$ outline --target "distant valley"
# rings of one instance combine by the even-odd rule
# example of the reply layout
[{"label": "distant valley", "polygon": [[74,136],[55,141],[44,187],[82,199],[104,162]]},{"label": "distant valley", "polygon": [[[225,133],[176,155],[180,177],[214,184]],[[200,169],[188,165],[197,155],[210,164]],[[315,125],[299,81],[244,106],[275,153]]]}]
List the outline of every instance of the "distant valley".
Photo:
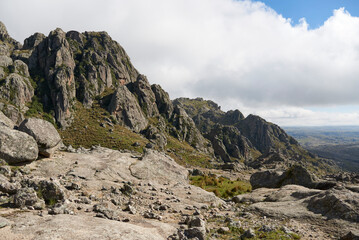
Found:
[{"label": "distant valley", "polygon": [[359,172],[359,126],[331,126],[329,127],[284,127],[288,134],[294,137],[303,147],[320,156],[321,157],[333,159],[345,170]]}]

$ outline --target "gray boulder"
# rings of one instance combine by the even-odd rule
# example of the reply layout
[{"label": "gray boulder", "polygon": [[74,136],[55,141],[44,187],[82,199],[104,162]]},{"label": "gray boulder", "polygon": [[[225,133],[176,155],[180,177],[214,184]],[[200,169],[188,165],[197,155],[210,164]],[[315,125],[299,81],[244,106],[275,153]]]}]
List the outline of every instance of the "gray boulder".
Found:
[{"label": "gray boulder", "polygon": [[5,116],[3,112],[1,110],[0,113],[0,125],[3,125],[7,127],[12,129],[14,128],[14,124],[12,120]]},{"label": "gray boulder", "polygon": [[24,116],[20,109],[13,105],[6,103],[7,104],[0,102],[0,109],[5,115],[6,116],[16,125],[18,125],[24,120]]},{"label": "gray boulder", "polygon": [[0,229],[9,225],[10,223],[8,220],[2,217],[0,217]]},{"label": "gray boulder", "polygon": [[28,134],[33,137],[36,141],[38,145],[39,151],[40,154],[46,157],[50,157],[56,149],[60,146],[61,142],[61,138],[59,134],[53,125],[49,122],[41,119],[34,118],[25,119],[19,126],[19,130]]},{"label": "gray boulder", "polygon": [[38,198],[36,191],[32,188],[22,188],[15,194],[13,202],[15,206],[19,208],[28,207],[33,207],[36,209],[43,209],[45,206],[45,202],[41,199]]},{"label": "gray boulder", "polygon": [[288,169],[284,172],[276,170],[268,170],[255,173],[251,175],[250,180],[253,189],[264,187],[269,188],[278,188],[282,186],[292,184],[304,186],[310,188],[316,188],[319,183],[316,176],[308,171],[307,169],[302,166],[298,165],[294,165]]},{"label": "gray boulder", "polygon": [[263,171],[257,172],[251,175],[250,179],[250,183],[251,183],[253,189],[262,188],[276,188],[280,187],[281,183],[282,182],[284,173],[282,171],[274,170],[265,170],[267,171]]},{"label": "gray boulder", "polygon": [[27,162],[36,160],[38,156],[38,147],[36,142],[34,138],[25,133],[19,131],[13,130],[9,128],[4,126],[0,126],[0,158],[4,160],[9,164],[15,164],[23,162]]},{"label": "gray boulder", "polygon": [[18,184],[14,183],[10,183],[7,178],[2,175],[0,175],[0,192],[11,194],[13,194],[17,192],[17,190],[21,187]]},{"label": "gray boulder", "polygon": [[341,238],[339,239],[342,240],[359,240],[359,231],[357,230],[353,231],[351,231]]},{"label": "gray boulder", "polygon": [[314,196],[307,201],[309,210],[315,213],[319,213],[329,218],[338,218],[343,219],[354,222],[359,222],[359,193],[352,192],[346,189],[334,189],[336,188],[324,191]]},{"label": "gray boulder", "polygon": [[65,192],[63,188],[58,181],[54,180],[50,180],[39,178],[33,178],[31,179],[26,179],[22,181],[22,185],[27,188],[31,188],[36,190],[36,191],[39,195],[46,203],[47,204],[52,205],[56,203],[63,202],[65,199]]}]

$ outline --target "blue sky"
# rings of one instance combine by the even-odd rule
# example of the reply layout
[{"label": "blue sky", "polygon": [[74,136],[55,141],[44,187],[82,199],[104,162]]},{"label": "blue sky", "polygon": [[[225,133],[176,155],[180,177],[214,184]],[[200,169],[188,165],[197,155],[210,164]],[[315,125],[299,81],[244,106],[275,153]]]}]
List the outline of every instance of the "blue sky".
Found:
[{"label": "blue sky", "polygon": [[[294,25],[298,24],[301,18],[305,18],[307,23],[309,24],[309,29],[314,29],[319,27],[323,25],[326,20],[333,15],[333,10],[345,7],[345,10],[349,12],[351,16],[359,16],[359,1],[355,0],[261,0],[258,2],[262,2],[283,16],[283,17],[292,19],[292,24]],[[355,105],[348,105],[346,106],[318,107],[310,107],[307,109],[317,112],[345,113],[349,113],[355,111],[359,111],[359,106]]]},{"label": "blue sky", "polygon": [[359,0],[262,0],[259,2],[262,2],[273,9],[278,13],[283,15],[283,17],[292,19],[294,24],[298,23],[300,19],[304,17],[309,25],[309,28],[312,29],[320,27],[329,17],[333,15],[333,10],[338,9],[343,7],[353,16],[359,16]]}]

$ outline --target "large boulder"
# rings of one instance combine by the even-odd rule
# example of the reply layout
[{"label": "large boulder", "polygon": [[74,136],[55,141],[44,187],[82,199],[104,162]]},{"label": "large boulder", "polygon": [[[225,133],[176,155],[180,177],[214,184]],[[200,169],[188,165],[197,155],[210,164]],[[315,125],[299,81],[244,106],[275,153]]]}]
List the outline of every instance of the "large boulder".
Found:
[{"label": "large boulder", "polygon": [[283,179],[283,171],[275,170],[265,170],[267,171],[263,171],[257,172],[252,174],[250,178],[250,182],[252,186],[253,189],[262,188],[277,188],[281,186],[281,182]]},{"label": "large boulder", "polygon": [[12,129],[14,128],[14,124],[12,120],[5,116],[3,112],[1,110],[0,113],[0,125],[3,125],[7,127]]},{"label": "large boulder", "polygon": [[49,122],[41,119],[34,118],[25,119],[19,126],[19,130],[28,134],[33,137],[36,141],[38,145],[39,151],[40,154],[46,157],[50,157],[53,153],[59,146],[61,142],[61,138],[59,134],[53,125]]},{"label": "large boulder", "polygon": [[0,192],[11,194],[12,194],[16,193],[19,188],[20,188],[19,184],[15,183],[13,183],[9,182],[7,178],[4,175],[0,174]]},{"label": "large boulder", "polygon": [[276,170],[269,170],[257,172],[251,175],[250,180],[253,189],[264,187],[269,188],[277,188],[285,185],[294,184],[304,186],[310,188],[316,188],[319,184],[319,183],[315,175],[311,173],[305,168],[299,165],[294,165],[286,170],[285,172]]},{"label": "large boulder", "polygon": [[15,206],[19,208],[28,207],[33,207],[36,209],[43,209],[45,205],[45,204],[43,200],[38,198],[38,196],[36,192],[33,188],[20,188],[22,189],[18,190],[13,199],[13,202]]},{"label": "large boulder", "polygon": [[349,190],[345,189],[334,189],[336,188],[324,191],[314,196],[307,201],[309,210],[315,213],[319,213],[328,217],[329,218],[339,218],[355,222],[359,222],[359,193],[353,192]]},{"label": "large boulder", "polygon": [[9,164],[15,164],[23,162],[28,162],[36,160],[38,156],[38,147],[36,142],[34,138],[25,133],[15,130],[9,128],[4,126],[0,126],[0,158],[4,160]]}]

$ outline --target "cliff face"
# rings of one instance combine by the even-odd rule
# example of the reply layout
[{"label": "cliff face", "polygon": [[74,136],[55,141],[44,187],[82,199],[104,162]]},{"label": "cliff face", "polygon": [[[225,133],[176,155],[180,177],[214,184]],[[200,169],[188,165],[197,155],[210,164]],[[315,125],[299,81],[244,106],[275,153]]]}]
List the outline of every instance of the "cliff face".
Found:
[{"label": "cliff face", "polygon": [[138,72],[132,64],[124,49],[105,32],[87,32],[81,33],[74,31],[65,32],[58,27],[47,36],[37,32],[26,39],[22,45],[10,37],[4,24],[0,23],[0,109],[16,123],[20,123],[25,116],[41,117],[53,122],[63,129],[71,127],[78,111],[77,105],[90,110],[97,106],[111,115],[113,120],[106,120],[109,125],[118,124],[144,136],[157,148],[170,151],[174,148],[183,153],[183,148],[178,144],[174,146],[173,140],[188,143],[187,153],[196,150],[210,158],[214,157],[221,162],[251,161],[274,152],[293,160],[302,159],[304,151],[293,138],[289,136],[279,127],[251,114],[246,119],[239,110],[224,112],[214,101],[206,101],[200,98],[194,99],[179,98],[172,102],[168,94],[158,85],[151,85],[146,77]]},{"label": "cliff face", "polygon": [[233,110],[226,112],[222,111],[218,105],[212,101],[202,99],[202,98],[191,99],[185,98],[180,98],[173,101],[175,105],[181,105],[193,119],[197,127],[205,137],[211,141],[215,155],[225,162],[240,160],[244,160],[248,165],[260,167],[265,165],[266,161],[263,160],[259,165],[257,160],[255,164],[251,164],[258,159],[264,159],[274,154],[279,154],[283,157],[281,163],[288,162],[285,160],[290,160],[289,163],[308,158],[308,153],[302,149],[295,139],[290,136],[282,129],[278,126],[268,122],[258,116],[250,115],[245,118],[239,110]]}]

